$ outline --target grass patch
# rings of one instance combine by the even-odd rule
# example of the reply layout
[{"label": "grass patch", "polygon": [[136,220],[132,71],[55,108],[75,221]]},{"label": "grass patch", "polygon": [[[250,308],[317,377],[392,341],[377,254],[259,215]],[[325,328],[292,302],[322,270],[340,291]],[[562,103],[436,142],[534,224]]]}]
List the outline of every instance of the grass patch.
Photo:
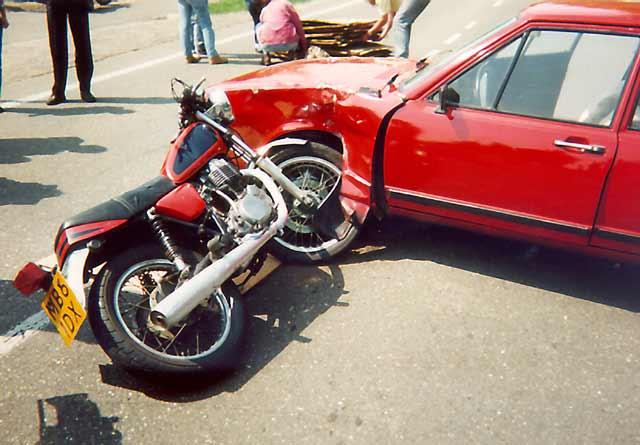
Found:
[{"label": "grass patch", "polygon": [[[245,0],[215,0],[209,5],[209,9],[211,13],[217,14],[233,12],[241,11],[247,9],[246,7]],[[293,3],[300,3],[308,0],[289,0]]]}]

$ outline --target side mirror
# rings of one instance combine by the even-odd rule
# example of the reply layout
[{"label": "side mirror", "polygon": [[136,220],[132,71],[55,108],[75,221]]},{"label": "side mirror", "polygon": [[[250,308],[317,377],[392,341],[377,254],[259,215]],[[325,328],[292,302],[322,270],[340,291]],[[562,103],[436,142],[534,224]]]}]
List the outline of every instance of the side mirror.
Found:
[{"label": "side mirror", "polygon": [[438,94],[439,100],[439,105],[435,112],[435,113],[440,114],[445,114],[449,106],[455,105],[459,105],[460,98],[459,94],[454,89],[447,85],[443,85],[440,89]]}]

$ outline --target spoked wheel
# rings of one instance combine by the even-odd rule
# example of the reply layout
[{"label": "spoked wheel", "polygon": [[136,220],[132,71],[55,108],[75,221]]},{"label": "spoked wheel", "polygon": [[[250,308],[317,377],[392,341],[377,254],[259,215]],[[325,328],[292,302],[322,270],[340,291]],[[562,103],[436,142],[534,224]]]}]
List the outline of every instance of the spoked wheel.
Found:
[{"label": "spoked wheel", "polygon": [[[337,215],[347,224],[346,229],[341,237],[321,232],[314,223],[314,211],[295,204],[293,196],[284,192],[284,197],[289,210],[289,219],[282,236],[274,238],[272,249],[275,254],[282,259],[300,262],[313,262],[330,258],[338,254],[347,248],[358,234],[359,227],[351,221],[346,221],[345,215]],[[313,191],[321,202],[340,184],[342,158],[339,153],[326,146],[316,143],[310,143],[305,146],[286,149],[273,156],[273,160],[282,170],[285,175],[301,189]]]},{"label": "spoked wheel", "polygon": [[149,321],[149,314],[153,307],[175,289],[178,281],[178,273],[174,265],[169,261],[152,245],[121,254],[108,263],[95,284],[97,291],[92,293],[90,313],[91,324],[99,343],[115,363],[131,370],[157,374],[195,373],[228,371],[236,365],[244,327],[244,309],[237,290],[232,283],[213,293],[207,301],[195,309],[183,320],[169,330],[160,329]]}]

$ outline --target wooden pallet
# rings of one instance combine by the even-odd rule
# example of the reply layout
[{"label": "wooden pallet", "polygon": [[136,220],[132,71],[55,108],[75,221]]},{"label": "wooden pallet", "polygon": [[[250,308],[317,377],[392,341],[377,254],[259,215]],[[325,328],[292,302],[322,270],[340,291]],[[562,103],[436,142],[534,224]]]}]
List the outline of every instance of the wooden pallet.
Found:
[{"label": "wooden pallet", "polygon": [[367,31],[376,22],[349,22],[345,23],[315,20],[303,20],[302,23],[309,46],[317,46],[332,56],[341,57],[357,56],[366,57],[387,57],[391,55],[392,51],[392,47],[373,41],[362,41]]}]

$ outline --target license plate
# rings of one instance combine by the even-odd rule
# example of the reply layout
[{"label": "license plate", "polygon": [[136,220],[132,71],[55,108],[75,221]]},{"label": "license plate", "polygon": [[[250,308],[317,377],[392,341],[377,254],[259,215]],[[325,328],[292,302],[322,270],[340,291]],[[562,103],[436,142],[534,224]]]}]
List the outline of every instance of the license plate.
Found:
[{"label": "license plate", "polygon": [[41,304],[42,308],[57,329],[65,344],[69,347],[73,341],[86,317],[86,313],[75,297],[74,293],[64,277],[60,272],[56,271],[49,289]]}]

